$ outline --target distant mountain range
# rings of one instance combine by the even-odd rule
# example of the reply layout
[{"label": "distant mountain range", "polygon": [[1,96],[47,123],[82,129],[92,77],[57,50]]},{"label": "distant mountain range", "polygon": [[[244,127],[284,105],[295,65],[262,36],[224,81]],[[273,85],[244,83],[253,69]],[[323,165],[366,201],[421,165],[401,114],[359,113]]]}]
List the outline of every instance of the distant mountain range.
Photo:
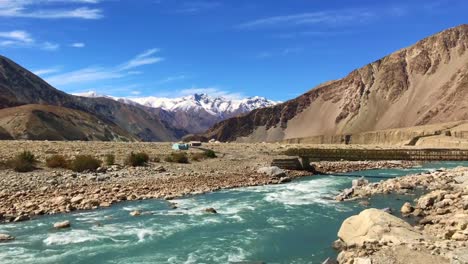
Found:
[{"label": "distant mountain range", "polygon": [[220,96],[210,96],[207,94],[197,94],[176,98],[151,97],[129,98],[122,98],[109,96],[98,93],[94,91],[89,92],[73,94],[78,96],[94,98],[104,97],[128,104],[145,106],[146,107],[160,109],[160,118],[177,129],[184,130],[190,133],[200,133],[205,131],[217,123],[225,119],[245,114],[255,109],[269,107],[279,103],[259,96],[240,99],[231,99]]},{"label": "distant mountain range", "polygon": [[292,100],[267,108],[254,110],[245,115],[228,119],[217,124],[205,133],[189,138],[206,139],[216,139],[222,141],[240,141],[247,142],[270,141],[321,136],[351,134],[363,132],[455,121],[468,119],[468,25],[462,25],[447,30],[422,40],[410,47],[403,49],[354,71],[345,78],[325,83]]},{"label": "distant mountain range", "polygon": [[117,140],[170,141],[177,140],[189,133],[196,134],[184,137],[190,139],[248,142],[271,141],[319,136],[330,136],[464,120],[468,120],[468,25],[462,25],[439,33],[352,72],[343,79],[327,82],[290,101],[279,103],[259,97],[254,97],[241,100],[232,100],[200,94],[173,99],[149,97],[145,98],[116,98],[89,93],[78,96],[68,94],[56,89],[37,76],[7,58],[0,56],[0,139],[71,140]]},{"label": "distant mountain range", "polygon": [[255,108],[271,105],[275,103],[265,99],[256,97],[243,100],[229,100],[219,97],[213,98],[206,95],[197,95],[176,99],[139,98],[132,100],[98,95],[94,93],[89,93],[78,96],[68,94],[56,89],[34,74],[7,58],[0,55],[0,139],[62,140],[141,141],[174,141],[189,133],[203,132],[217,122],[236,115],[245,113]]}]

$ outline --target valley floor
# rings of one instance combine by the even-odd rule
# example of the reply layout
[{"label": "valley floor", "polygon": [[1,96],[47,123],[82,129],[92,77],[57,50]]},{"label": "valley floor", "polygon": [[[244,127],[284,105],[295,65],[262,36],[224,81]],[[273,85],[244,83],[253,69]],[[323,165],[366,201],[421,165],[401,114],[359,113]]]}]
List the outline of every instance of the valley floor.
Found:
[{"label": "valley floor", "polygon": [[[167,199],[192,194],[211,192],[220,189],[281,183],[282,180],[257,173],[258,169],[269,165],[274,158],[281,157],[284,150],[299,145],[287,144],[215,144],[204,144],[201,148],[214,150],[218,157],[214,159],[206,159],[199,161],[192,161],[188,164],[166,163],[163,158],[173,152],[170,143],[135,143],[99,142],[59,142],[37,141],[0,141],[0,161],[9,159],[24,150],[30,150],[40,160],[39,169],[29,173],[20,173],[7,169],[0,170],[0,222],[23,221],[39,215],[94,209],[109,206],[120,201],[160,198]],[[69,170],[44,168],[45,158],[58,154],[71,158],[81,154],[89,154],[103,160],[106,154],[115,154],[117,164],[122,164],[129,153],[142,151],[148,153],[151,160],[162,160],[157,162],[151,162],[147,167],[127,167],[120,165],[114,165],[104,169],[99,173],[75,173]],[[341,172],[388,167],[407,167],[415,165],[410,162],[322,162],[314,165],[322,172]],[[288,171],[288,178],[311,175],[310,172],[300,171]],[[363,146],[347,146],[319,145],[326,148],[343,147],[363,148]],[[194,154],[203,150],[192,148],[187,153]],[[371,145],[364,148],[373,148]]]}]

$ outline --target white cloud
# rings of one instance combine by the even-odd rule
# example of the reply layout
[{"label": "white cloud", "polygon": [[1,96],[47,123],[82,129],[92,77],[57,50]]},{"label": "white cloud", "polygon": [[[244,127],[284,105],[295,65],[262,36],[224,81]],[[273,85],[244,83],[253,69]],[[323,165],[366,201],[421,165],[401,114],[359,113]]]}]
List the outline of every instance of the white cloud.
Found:
[{"label": "white cloud", "polygon": [[4,32],[0,32],[0,38],[4,38],[27,43],[33,42],[34,40],[28,32],[19,30],[15,30],[15,31]]},{"label": "white cloud", "polygon": [[59,72],[60,70],[60,68],[59,67],[55,67],[53,68],[47,68],[35,70],[31,71],[36,75],[41,76],[43,76]]},{"label": "white cloud", "polygon": [[97,81],[113,79],[124,77],[125,73],[111,69],[108,69],[100,67],[90,67],[56,75],[45,78],[47,79],[45,80],[55,86],[61,86],[80,83],[94,82]]},{"label": "white cloud", "polygon": [[54,51],[59,49],[60,47],[60,45],[56,43],[46,42],[45,42],[41,44],[41,49],[49,51]]},{"label": "white cloud", "polygon": [[164,59],[165,58],[152,56],[153,55],[158,52],[159,52],[159,49],[150,49],[136,56],[136,57],[122,65],[120,68],[122,70],[127,70],[146,65],[154,64],[160,62],[164,60]]},{"label": "white cloud", "polygon": [[86,46],[85,43],[79,42],[75,42],[77,43],[73,43],[69,46],[76,48],[84,48]]},{"label": "white cloud", "polygon": [[100,2],[99,0],[26,0],[0,0],[0,17],[18,17],[27,18],[50,19],[76,18],[79,19],[99,19],[103,17],[101,9],[95,8],[90,8],[86,6],[80,6],[65,9],[55,6],[55,4],[64,4],[64,3],[81,5],[86,4],[96,4]]},{"label": "white cloud", "polygon": [[92,82],[122,78],[127,76],[134,75],[136,71],[129,71],[127,70],[150,64],[154,64],[163,60],[163,58],[155,57],[150,57],[159,50],[157,49],[150,49],[138,55],[134,58],[118,66],[110,67],[100,67],[92,66],[77,70],[60,74],[47,77],[45,80],[55,86],[62,86],[74,84],[88,83]]},{"label": "white cloud", "polygon": [[191,2],[186,2],[181,5],[183,6],[176,11],[179,13],[195,13],[200,12],[206,10],[213,9],[218,7],[221,6],[221,2],[209,1],[195,1]]},{"label": "white cloud", "polygon": [[303,13],[288,15],[268,17],[247,22],[236,26],[240,29],[256,29],[261,28],[284,27],[319,24],[336,25],[341,25],[346,23],[366,21],[375,16],[375,15],[372,11],[359,9],[350,9],[346,10],[327,11]]},{"label": "white cloud", "polygon": [[172,82],[186,79],[189,77],[185,75],[179,75],[177,76],[170,76],[164,79],[157,81],[156,84],[163,84]]},{"label": "white cloud", "polygon": [[31,34],[25,31],[21,30],[16,30],[12,31],[0,32],[0,47],[21,47],[38,48],[43,50],[52,51],[57,50],[60,46],[59,44],[46,41],[47,42],[39,42],[34,39]]}]

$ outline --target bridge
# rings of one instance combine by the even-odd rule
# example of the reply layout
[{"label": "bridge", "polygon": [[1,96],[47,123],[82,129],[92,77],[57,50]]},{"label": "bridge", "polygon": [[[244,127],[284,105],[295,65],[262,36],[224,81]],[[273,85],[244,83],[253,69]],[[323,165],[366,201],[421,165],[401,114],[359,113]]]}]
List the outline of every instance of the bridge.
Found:
[{"label": "bridge", "polygon": [[465,150],[461,149],[331,149],[309,148],[295,148],[286,150],[285,154],[289,156],[298,156],[309,160],[310,161],[339,161],[343,160],[348,161],[383,160],[395,160],[418,161],[468,161],[468,149]]},{"label": "bridge", "polygon": [[295,157],[297,158],[281,159],[274,159],[271,166],[277,166],[284,169],[297,170],[314,170],[310,165],[311,162],[326,161],[374,161],[393,160],[416,161],[468,161],[468,149],[346,149],[342,148],[332,149],[310,148],[293,148],[285,151],[284,155]]}]

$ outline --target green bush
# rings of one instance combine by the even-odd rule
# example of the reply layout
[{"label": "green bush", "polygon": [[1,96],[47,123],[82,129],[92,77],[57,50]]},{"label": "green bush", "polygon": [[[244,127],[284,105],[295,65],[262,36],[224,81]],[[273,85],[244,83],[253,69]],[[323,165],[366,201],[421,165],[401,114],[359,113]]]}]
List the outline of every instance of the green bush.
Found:
[{"label": "green bush", "polygon": [[115,164],[115,155],[113,154],[107,154],[105,157],[105,162],[107,166],[111,166]]},{"label": "green bush", "polygon": [[166,162],[177,163],[181,163],[185,164],[190,162],[189,161],[187,154],[183,152],[174,152],[167,156],[165,159]]},{"label": "green bush", "polygon": [[35,165],[37,162],[35,155],[33,154],[29,151],[25,151],[17,155],[12,159],[7,162],[9,166],[9,167],[18,172],[28,172],[32,171],[36,169]]},{"label": "green bush", "polygon": [[217,157],[216,153],[212,150],[205,150],[204,152],[204,156],[207,158],[215,158]]},{"label": "green bush", "polygon": [[64,156],[60,155],[54,155],[46,159],[46,166],[50,168],[68,168],[69,166],[69,162]]},{"label": "green bush", "polygon": [[90,155],[79,155],[75,157],[75,159],[71,162],[70,167],[70,169],[76,172],[91,171],[95,171],[101,166],[102,162],[102,161],[97,159],[94,157]]},{"label": "green bush", "polygon": [[136,154],[132,152],[127,158],[125,164],[129,166],[137,167],[140,166],[144,166],[148,163],[149,159],[149,155],[143,152],[137,153]]}]

